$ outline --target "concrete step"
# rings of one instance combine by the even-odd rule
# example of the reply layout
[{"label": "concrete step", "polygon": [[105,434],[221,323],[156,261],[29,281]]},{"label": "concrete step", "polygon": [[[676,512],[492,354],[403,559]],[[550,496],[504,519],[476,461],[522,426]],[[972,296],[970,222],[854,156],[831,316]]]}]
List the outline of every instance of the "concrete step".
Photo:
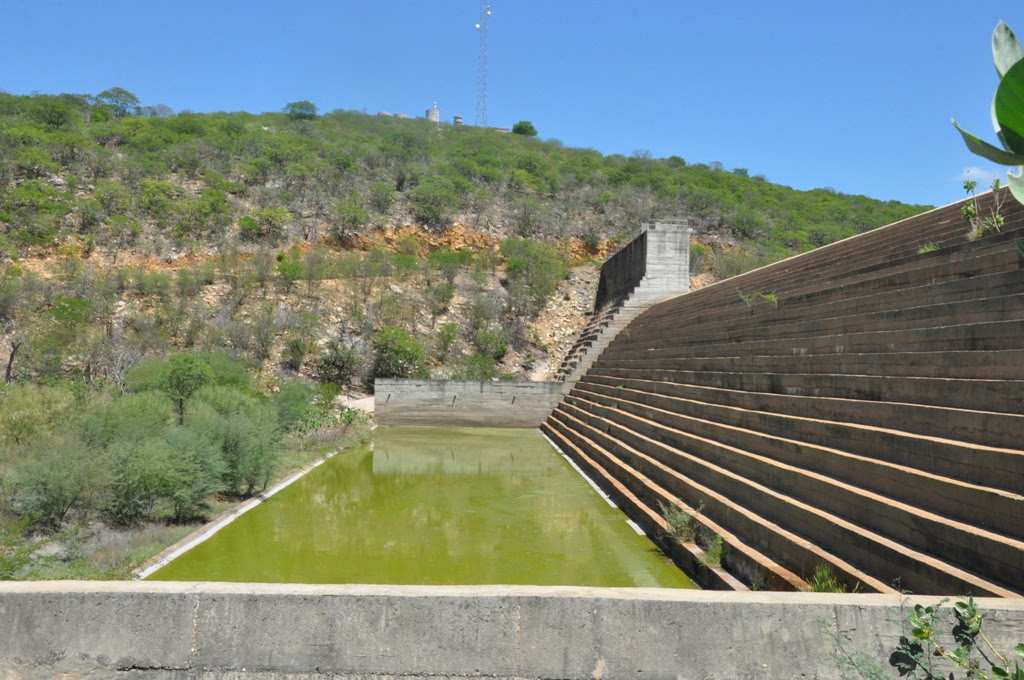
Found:
[{"label": "concrete step", "polygon": [[997,379],[1024,380],[1024,349],[991,351],[960,351],[851,353],[828,355],[794,356],[743,356],[687,357],[668,359],[618,359],[612,351],[595,362],[594,366],[603,370],[614,367],[623,368],[671,369],[697,371],[721,371],[840,374],[861,375],[893,375],[940,378]]},{"label": "concrete step", "polygon": [[630,344],[615,349],[615,358],[664,358],[751,354],[762,355],[804,355],[846,353],[945,351],[988,351],[1024,348],[1024,318],[1001,321],[930,326],[919,328],[884,330],[775,338],[774,333],[766,332],[763,339],[719,341],[711,338],[706,342],[681,342],[669,337],[652,338],[642,342],[632,336]]},{"label": "concrete step", "polygon": [[915,591],[935,593],[982,592],[996,596],[1012,596],[1012,590],[935,557],[915,550],[887,537],[878,534],[832,513],[791,497],[764,484],[709,462],[685,450],[680,450],[642,434],[620,422],[600,418],[581,408],[574,402],[560,405],[558,411],[570,413],[593,430],[604,431],[606,435],[635,448],[641,448],[671,468],[682,471],[698,482],[737,501],[741,499],[744,507],[831,552],[838,554],[867,573],[875,574],[885,583],[898,583]]},{"label": "concrete step", "polygon": [[1024,381],[995,379],[985,380],[891,376],[825,374],[722,371],[710,372],[684,370],[603,366],[593,371],[610,379],[645,379],[715,388],[798,396],[818,396],[874,402],[896,402],[1014,414],[1024,413]]},{"label": "concrete step", "polygon": [[936,435],[944,438],[1002,448],[1019,448],[1024,442],[1024,415],[989,411],[893,402],[882,402],[848,398],[801,396],[724,388],[666,381],[603,375],[593,371],[577,384],[591,390],[590,385],[600,385],[607,389],[616,387],[707,403],[824,420],[841,421],[898,430],[928,436]]}]

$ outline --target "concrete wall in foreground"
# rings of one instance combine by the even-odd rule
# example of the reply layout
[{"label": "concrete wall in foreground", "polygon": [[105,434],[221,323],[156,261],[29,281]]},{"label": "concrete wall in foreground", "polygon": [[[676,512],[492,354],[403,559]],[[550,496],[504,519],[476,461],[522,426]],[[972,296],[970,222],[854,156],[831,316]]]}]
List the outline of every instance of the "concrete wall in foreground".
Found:
[{"label": "concrete wall in foreground", "polygon": [[[900,604],[897,596],[710,592],[648,589],[608,589],[487,586],[461,587],[316,586],[99,582],[0,583],[0,677],[24,680],[61,677],[170,679],[199,678],[212,679],[415,678],[620,678],[747,679],[839,677],[828,656],[833,648],[814,621],[850,630],[850,649],[870,653],[884,665],[899,636]],[[987,633],[996,646],[1008,651],[1024,637],[1024,600],[981,600]]]},{"label": "concrete wall in foreground", "polygon": [[387,426],[538,427],[558,402],[562,382],[451,381],[406,379],[376,379],[375,384],[375,418],[378,425]]}]

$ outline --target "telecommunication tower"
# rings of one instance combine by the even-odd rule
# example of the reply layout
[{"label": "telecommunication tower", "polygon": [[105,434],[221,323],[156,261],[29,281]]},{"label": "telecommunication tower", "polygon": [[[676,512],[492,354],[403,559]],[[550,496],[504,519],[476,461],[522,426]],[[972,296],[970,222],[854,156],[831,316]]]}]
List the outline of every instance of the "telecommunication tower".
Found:
[{"label": "telecommunication tower", "polygon": [[479,33],[479,48],[477,82],[476,126],[486,127],[488,123],[488,25],[491,14],[490,4],[484,3],[481,9],[480,21],[474,27]]}]

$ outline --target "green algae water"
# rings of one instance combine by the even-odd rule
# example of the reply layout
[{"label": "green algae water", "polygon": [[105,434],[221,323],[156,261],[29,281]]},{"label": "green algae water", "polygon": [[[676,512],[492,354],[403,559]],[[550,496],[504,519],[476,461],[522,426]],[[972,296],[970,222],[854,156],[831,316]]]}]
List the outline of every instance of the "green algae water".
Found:
[{"label": "green algae water", "polygon": [[148,577],[161,580],[314,583],[352,583],[440,585],[505,584],[667,587],[694,587],[648,538],[633,531],[622,512],[610,506],[536,430],[387,428],[375,430],[370,445],[344,451]]}]

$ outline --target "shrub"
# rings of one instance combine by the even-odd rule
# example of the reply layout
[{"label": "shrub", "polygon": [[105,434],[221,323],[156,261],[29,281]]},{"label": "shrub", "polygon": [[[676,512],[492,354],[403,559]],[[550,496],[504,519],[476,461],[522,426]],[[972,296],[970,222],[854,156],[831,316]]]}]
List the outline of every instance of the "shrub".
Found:
[{"label": "shrub", "polygon": [[471,265],[473,259],[472,254],[469,250],[462,249],[454,251],[444,245],[431,253],[428,257],[428,262],[430,266],[438,271],[443,275],[447,282],[452,283],[462,268]]},{"label": "shrub", "polygon": [[87,413],[82,422],[81,429],[83,440],[92,446],[104,448],[116,442],[139,442],[162,432],[175,422],[174,405],[167,395],[152,390],[135,394],[131,394],[118,398]]},{"label": "shrub", "polygon": [[373,209],[380,213],[387,213],[390,209],[393,203],[395,195],[395,190],[389,183],[376,181],[370,184],[370,204]]},{"label": "shrub", "polygon": [[16,384],[0,389],[0,442],[7,447],[23,445],[55,426],[71,412],[75,397],[74,393],[65,386],[46,386],[27,384]]},{"label": "shrub", "polygon": [[477,352],[473,354],[460,357],[453,368],[449,377],[454,380],[486,381],[498,377],[498,371],[497,364],[493,358],[486,354]]},{"label": "shrub", "polygon": [[667,505],[659,501],[659,505],[662,515],[669,527],[672,535],[679,540],[685,543],[693,542],[695,538],[695,533],[694,518],[688,513],[681,508],[673,504]]},{"label": "shrub", "polygon": [[568,273],[568,269],[560,253],[554,248],[548,245],[517,238],[510,238],[501,243],[501,253],[506,262],[506,270],[509,280],[509,308],[517,316],[527,316],[533,319],[543,308],[547,299],[556,289],[560,281],[564,279]]},{"label": "shrub", "polygon": [[164,437],[173,454],[168,476],[168,484],[165,500],[169,503],[172,520],[177,521],[196,519],[211,509],[209,502],[211,496],[223,489],[224,463],[220,451],[208,438],[188,427],[170,429]]},{"label": "shrub", "polygon": [[97,451],[67,433],[52,434],[48,433],[34,439],[22,462],[14,469],[14,485],[17,500],[22,512],[36,522],[54,529],[58,529],[73,508],[88,508],[97,491],[103,486],[105,468],[102,458]]},{"label": "shrub", "polygon": [[277,413],[278,422],[283,430],[289,430],[302,420],[310,410],[314,402],[319,397],[319,391],[313,386],[301,380],[293,380],[285,383],[271,399]]},{"label": "shrub", "polygon": [[446,311],[455,294],[455,287],[453,283],[449,282],[440,284],[429,287],[426,292],[427,301],[430,314],[435,317]]},{"label": "shrub", "polygon": [[438,329],[436,337],[434,355],[436,359],[443,362],[449,358],[453,350],[454,344],[458,338],[458,325],[454,323],[450,322],[444,324]]},{"label": "shrub", "polygon": [[359,352],[351,346],[336,340],[330,340],[317,360],[314,374],[317,380],[326,383],[331,383],[343,387],[350,387],[362,373],[363,367],[363,359]]},{"label": "shrub", "polygon": [[423,345],[401,328],[393,327],[382,327],[374,336],[372,344],[375,357],[372,372],[372,378],[405,378],[422,376],[424,372],[425,351]]},{"label": "shrub", "polygon": [[538,132],[534,125],[529,121],[525,120],[521,120],[513,125],[512,130],[511,128],[512,133],[529,137],[537,137]]},{"label": "shrub", "polygon": [[450,179],[440,176],[432,176],[427,178],[411,192],[411,199],[413,214],[416,220],[428,228],[441,229],[448,227],[451,223],[455,213],[463,206],[454,184]]},{"label": "shrub", "polygon": [[120,442],[111,449],[110,456],[112,478],[103,510],[107,518],[114,523],[124,525],[134,524],[151,514],[158,499],[169,494],[172,487],[171,469],[174,452],[163,439],[152,438],[139,442]]},{"label": "shrub", "polygon": [[508,339],[506,329],[498,328],[496,329],[480,329],[475,332],[472,339],[474,345],[480,354],[486,355],[496,361],[500,361],[504,358],[508,351]]},{"label": "shrub", "polygon": [[332,234],[338,238],[344,238],[352,234],[360,232],[369,222],[369,215],[359,204],[352,200],[344,200],[337,203],[334,210],[336,220],[332,226]]},{"label": "shrub", "polygon": [[256,490],[265,488],[271,478],[278,456],[277,448],[279,439],[275,413],[272,406],[257,405],[251,409],[233,410],[242,406],[243,400],[235,396],[208,393],[203,400],[196,404],[187,424],[189,428],[218,448],[223,465],[222,480],[226,491],[238,495],[249,496]]},{"label": "shrub", "polygon": [[282,362],[285,367],[293,371],[299,371],[304,361],[309,349],[306,341],[301,338],[291,338],[286,341],[282,354]]}]

